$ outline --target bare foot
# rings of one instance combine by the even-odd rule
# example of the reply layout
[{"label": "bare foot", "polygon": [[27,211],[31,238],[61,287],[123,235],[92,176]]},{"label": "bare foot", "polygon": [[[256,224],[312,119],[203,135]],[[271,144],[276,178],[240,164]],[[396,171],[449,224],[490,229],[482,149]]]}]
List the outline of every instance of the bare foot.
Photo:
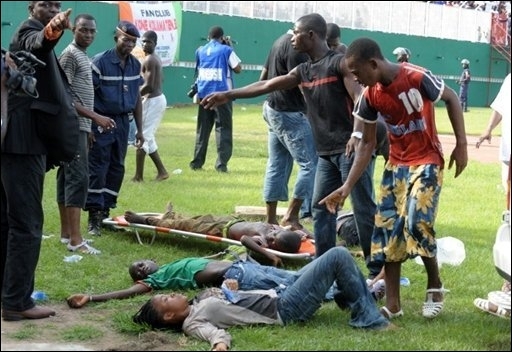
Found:
[{"label": "bare foot", "polygon": [[126,221],[130,223],[133,223],[146,224],[146,217],[144,216],[139,215],[131,211],[126,211],[124,215]]},{"label": "bare foot", "polygon": [[169,174],[167,173],[163,173],[165,174],[158,174],[155,179],[157,181],[161,181],[165,180],[169,178]]},{"label": "bare foot", "polygon": [[283,218],[280,224],[280,226],[286,227],[293,231],[301,232],[306,238],[313,239],[314,235],[301,224],[300,223],[298,219],[285,219]]},{"label": "bare foot", "polygon": [[302,230],[303,228],[303,227],[298,220],[299,219],[294,220],[290,220],[282,218],[280,225],[284,227],[288,227],[287,226],[292,230]]},{"label": "bare foot", "polygon": [[288,227],[292,230],[303,230],[303,226],[304,225],[300,224],[298,217],[291,216],[291,217],[284,216],[281,220],[281,221],[280,225],[284,227]]},{"label": "bare foot", "polygon": [[135,176],[130,180],[133,182],[143,182],[143,178],[141,177]]}]

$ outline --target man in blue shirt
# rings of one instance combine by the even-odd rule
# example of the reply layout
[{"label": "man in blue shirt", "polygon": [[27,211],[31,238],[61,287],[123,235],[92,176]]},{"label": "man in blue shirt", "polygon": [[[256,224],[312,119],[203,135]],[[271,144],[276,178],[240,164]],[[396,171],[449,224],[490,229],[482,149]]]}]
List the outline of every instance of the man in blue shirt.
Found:
[{"label": "man in blue shirt", "polygon": [[127,150],[130,119],[132,115],[136,122],[137,129],[136,140],[136,146],[141,147],[144,142],[142,130],[142,108],[140,88],[144,81],[141,75],[141,62],[131,54],[140,35],[136,27],[128,21],[121,21],[116,28],[114,39],[116,43],[116,47],[95,55],[92,59],[93,81],[95,91],[94,102],[94,111],[102,115],[110,117],[115,121],[116,127],[106,130],[92,122],[93,141],[89,154],[89,186],[87,200],[84,210],[89,211],[88,230],[90,235],[100,235],[101,221],[109,216],[109,210],[116,207],[117,200],[125,172],[124,161]]},{"label": "man in blue shirt", "polygon": [[[224,32],[221,27],[215,26],[209,29],[209,42],[196,50],[197,83],[199,100],[214,92],[229,90],[233,87],[232,72],[240,73],[242,69],[240,63],[241,61],[235,53],[228,37],[224,37]],[[190,169],[195,170],[201,169],[205,161],[206,157],[209,139],[212,129],[215,123],[217,152],[218,156],[215,165],[215,169],[220,172],[228,172],[227,165],[232,155],[233,144],[232,131],[232,102],[228,102],[213,109],[204,109],[202,105],[198,104],[198,111],[196,133],[196,140],[193,160],[190,163]]]}]

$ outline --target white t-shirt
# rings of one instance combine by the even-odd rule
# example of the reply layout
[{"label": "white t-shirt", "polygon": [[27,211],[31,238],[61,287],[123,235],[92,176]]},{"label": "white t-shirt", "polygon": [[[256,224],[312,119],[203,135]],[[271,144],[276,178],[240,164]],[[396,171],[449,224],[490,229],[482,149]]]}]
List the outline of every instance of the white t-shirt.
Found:
[{"label": "white t-shirt", "polygon": [[507,163],[510,161],[511,149],[511,77],[510,72],[505,78],[499,91],[496,97],[490,106],[494,110],[501,114],[502,118],[501,124],[502,130],[501,136],[500,153],[500,160]]}]

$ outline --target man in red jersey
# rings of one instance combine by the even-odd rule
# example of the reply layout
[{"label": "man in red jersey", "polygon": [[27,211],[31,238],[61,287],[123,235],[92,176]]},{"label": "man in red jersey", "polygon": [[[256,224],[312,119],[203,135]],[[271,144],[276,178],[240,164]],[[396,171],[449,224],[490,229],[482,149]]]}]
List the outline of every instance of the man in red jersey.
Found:
[{"label": "man in red jersey", "polygon": [[435,112],[434,103],[444,100],[456,140],[456,145],[451,154],[448,169],[456,164],[455,177],[459,176],[468,164],[467,143],[462,109],[455,91],[445,85],[444,81],[424,68],[407,63],[393,63],[385,59],[378,44],[370,38],[361,38],[352,42],[348,48],[345,57],[348,68],[360,83],[366,86],[355,106],[353,114],[356,120],[363,120],[362,140],[357,146],[355,160],[345,183],[320,202],[333,212],[344,203],[354,185],[370,160],[376,144],[376,121],[380,113],[387,125],[390,148],[389,160],[383,172],[375,220],[375,229],[372,239],[372,259],[380,258],[385,260],[386,304],[380,311],[390,319],[403,315],[400,303],[400,284],[401,262],[420,255],[428,276],[426,300],[423,306],[423,317],[434,318],[442,311],[445,291],[440,278],[436,254],[437,250],[434,226],[443,178],[444,158],[435,124]]}]

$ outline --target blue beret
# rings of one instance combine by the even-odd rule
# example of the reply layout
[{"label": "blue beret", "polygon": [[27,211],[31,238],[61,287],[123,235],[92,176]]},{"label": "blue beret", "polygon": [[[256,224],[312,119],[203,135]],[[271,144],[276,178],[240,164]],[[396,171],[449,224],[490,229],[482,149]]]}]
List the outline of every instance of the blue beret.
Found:
[{"label": "blue beret", "polygon": [[122,20],[124,21],[120,21],[116,29],[126,35],[133,37],[139,38],[140,34],[136,26],[132,23],[128,21]]}]

